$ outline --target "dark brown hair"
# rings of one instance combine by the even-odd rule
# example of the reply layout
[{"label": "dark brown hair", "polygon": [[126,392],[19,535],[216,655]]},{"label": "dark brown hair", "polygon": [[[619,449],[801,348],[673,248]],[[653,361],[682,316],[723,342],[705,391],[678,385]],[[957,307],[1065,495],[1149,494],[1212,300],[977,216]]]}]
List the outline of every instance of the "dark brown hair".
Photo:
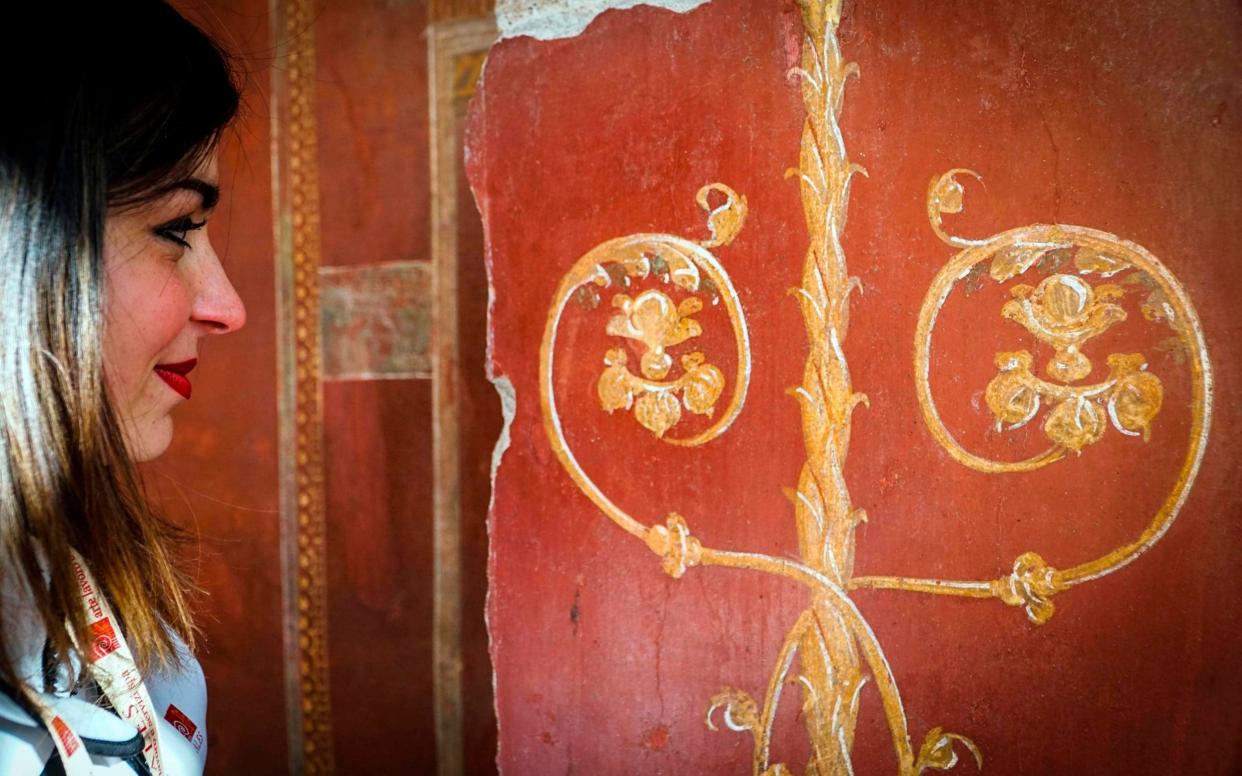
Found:
[{"label": "dark brown hair", "polygon": [[[0,72],[5,73],[5,118],[0,124],[0,560],[6,585],[25,578],[45,627],[54,661],[68,664],[77,644],[90,643],[71,568],[71,548],[83,556],[116,613],[142,667],[176,663],[170,628],[192,644],[192,622],[187,603],[189,584],[173,562],[175,530],[151,512],[105,389],[102,341],[105,308],[102,262],[104,226],[109,213],[144,204],[199,167],[238,110],[239,96],[228,59],[206,35],[159,0],[128,0],[23,10],[20,21],[7,20],[0,44]],[[12,613],[0,610],[0,678],[15,687],[22,681],[11,662]]]}]

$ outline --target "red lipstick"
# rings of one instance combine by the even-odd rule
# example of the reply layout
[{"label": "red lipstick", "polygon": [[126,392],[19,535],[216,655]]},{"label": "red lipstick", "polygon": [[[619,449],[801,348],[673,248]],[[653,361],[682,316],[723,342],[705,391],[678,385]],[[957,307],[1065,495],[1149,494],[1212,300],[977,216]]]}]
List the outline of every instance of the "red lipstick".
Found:
[{"label": "red lipstick", "polygon": [[197,359],[190,359],[182,362],[167,364],[157,364],[154,368],[155,373],[171,388],[185,399],[190,399],[192,387],[187,375],[197,365]]}]

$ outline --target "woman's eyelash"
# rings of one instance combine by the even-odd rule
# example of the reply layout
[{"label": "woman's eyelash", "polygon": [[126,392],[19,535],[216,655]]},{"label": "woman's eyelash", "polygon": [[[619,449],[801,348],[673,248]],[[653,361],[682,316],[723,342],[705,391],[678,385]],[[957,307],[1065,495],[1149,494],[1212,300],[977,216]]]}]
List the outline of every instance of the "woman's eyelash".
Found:
[{"label": "woman's eyelash", "polygon": [[208,221],[194,221],[190,216],[185,216],[158,227],[154,230],[156,235],[175,243],[184,248],[190,247],[186,238],[188,233],[204,227]]}]

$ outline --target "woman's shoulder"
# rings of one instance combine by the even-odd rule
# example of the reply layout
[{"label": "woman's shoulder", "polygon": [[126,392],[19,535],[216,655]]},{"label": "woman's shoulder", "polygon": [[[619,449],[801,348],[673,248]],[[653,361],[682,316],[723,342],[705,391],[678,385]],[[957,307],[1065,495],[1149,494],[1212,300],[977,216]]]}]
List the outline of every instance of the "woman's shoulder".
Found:
[{"label": "woman's shoulder", "polygon": [[206,717],[207,709],[207,695],[205,677],[200,664],[183,641],[173,633],[173,640],[177,649],[179,664],[176,670],[153,671],[144,679],[152,701],[162,721],[167,722],[176,731],[173,735],[189,743],[196,758],[201,762],[205,761],[207,754]]},{"label": "woman's shoulder", "polygon": [[[201,666],[183,642],[177,640],[180,663],[176,669],[151,672],[144,681],[156,712],[160,730],[161,752],[166,772],[172,776],[199,776],[203,770],[207,752],[206,721],[206,686]],[[95,765],[97,773],[110,774],[146,773],[141,763],[142,738],[133,727],[88,694],[44,693],[39,697],[80,736]],[[37,716],[37,712],[18,692],[0,683],[0,774],[19,776],[42,774],[50,761],[59,757],[50,734]]]}]

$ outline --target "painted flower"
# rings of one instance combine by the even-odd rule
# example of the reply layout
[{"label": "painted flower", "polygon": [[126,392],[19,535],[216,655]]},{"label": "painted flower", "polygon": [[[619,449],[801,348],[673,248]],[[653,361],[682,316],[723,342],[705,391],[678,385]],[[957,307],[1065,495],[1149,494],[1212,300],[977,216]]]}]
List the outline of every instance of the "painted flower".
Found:
[{"label": "painted flower", "polygon": [[725,382],[724,374],[716,366],[704,363],[706,357],[698,351],[682,357],[681,364],[686,373],[684,378],[682,394],[684,404],[687,409],[696,414],[709,416],[713,414],[715,405],[722,393]]},{"label": "painted flower", "polygon": [[658,437],[662,437],[671,428],[679,422],[681,415],[681,404],[669,390],[658,390],[645,393],[636,400],[634,407],[635,417],[641,425],[651,431]]},{"label": "painted flower", "polygon": [[607,366],[597,381],[597,391],[602,409],[610,413],[619,409],[629,409],[634,401],[630,384],[632,377],[626,366],[628,360],[625,351],[621,349],[608,350],[604,360]]},{"label": "painted flower", "polygon": [[1045,434],[1057,445],[1079,453],[1085,447],[1099,440],[1105,431],[1106,423],[1100,408],[1093,402],[1083,397],[1075,396],[1059,403],[1049,415],[1044,425]]},{"label": "painted flower", "polygon": [[1112,354],[1108,359],[1112,378],[1118,382],[1109,397],[1107,406],[1109,415],[1118,430],[1129,435],[1142,435],[1146,442],[1150,436],[1150,424],[1162,407],[1163,387],[1159,378],[1147,371],[1144,357],[1140,354]]},{"label": "painted flower", "polygon": [[1033,418],[1040,408],[1040,395],[1033,385],[1034,381],[1031,373],[1032,355],[1026,351],[998,353],[994,359],[999,372],[989,383],[985,392],[985,399],[997,422],[997,431],[1004,424],[1009,424],[1011,428],[1019,427]]}]

